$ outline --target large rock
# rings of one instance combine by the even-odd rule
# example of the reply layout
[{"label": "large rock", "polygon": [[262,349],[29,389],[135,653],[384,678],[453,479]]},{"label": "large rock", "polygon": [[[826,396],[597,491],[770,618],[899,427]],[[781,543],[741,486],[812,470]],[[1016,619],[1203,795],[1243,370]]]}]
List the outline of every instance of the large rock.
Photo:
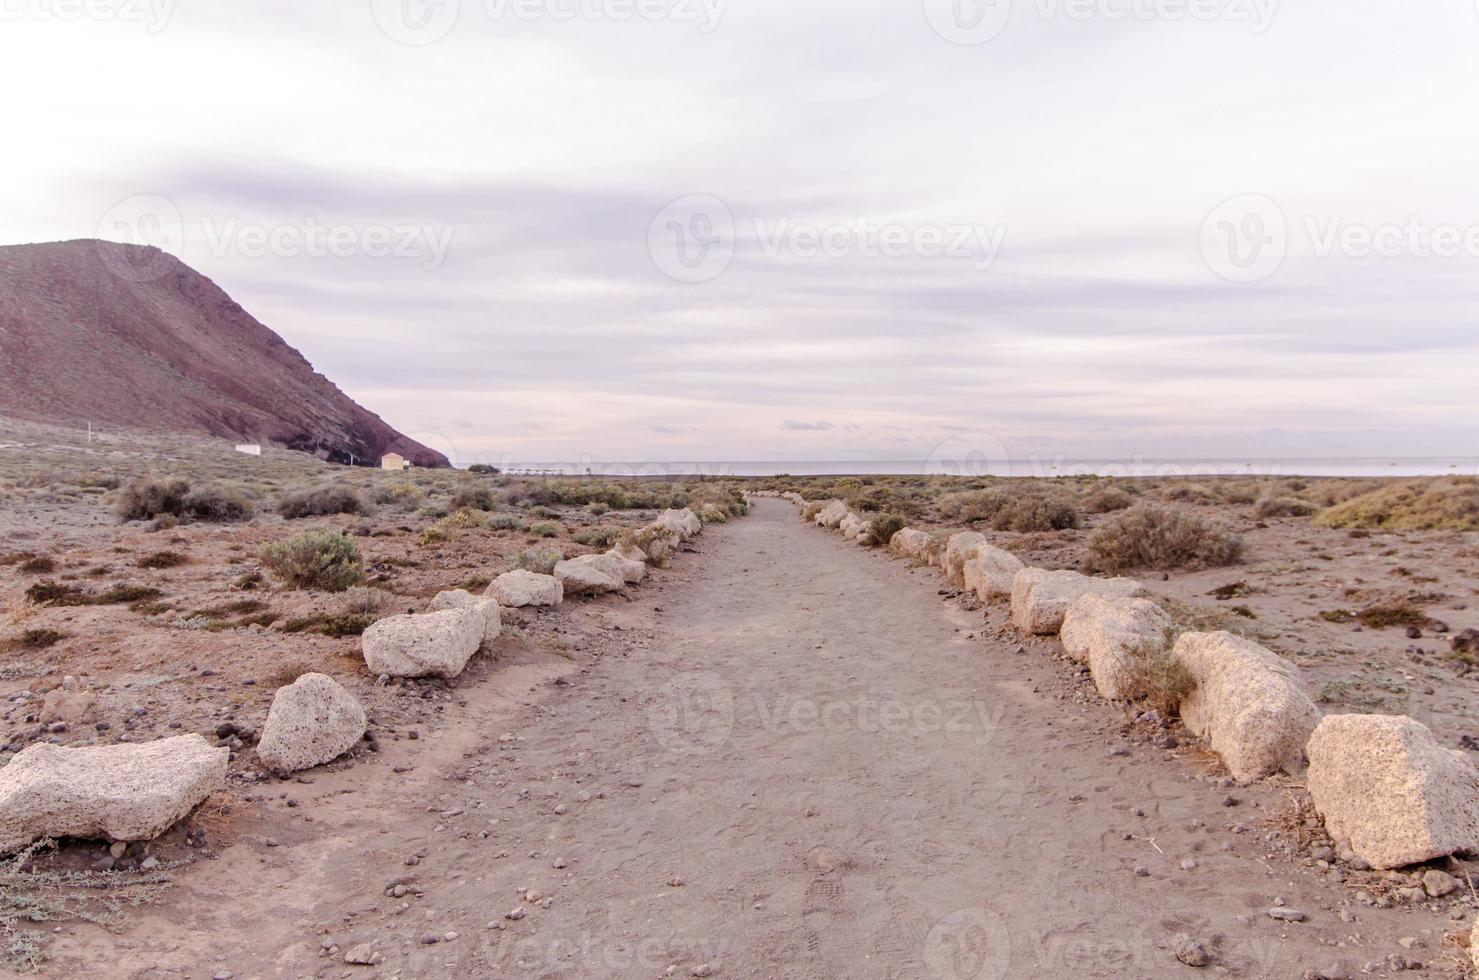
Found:
[{"label": "large rock", "polygon": [[608,555],[587,555],[559,562],[555,567],[554,574],[564,588],[565,594],[578,595],[592,595],[621,590],[626,583],[623,569],[618,559]]},{"label": "large rock", "polygon": [[1127,578],[1101,578],[1086,576],[1073,571],[1024,568],[1014,576],[1011,597],[1012,618],[1015,625],[1024,632],[1035,635],[1051,635],[1058,632],[1069,607],[1083,595],[1094,594],[1127,598],[1140,590],[1140,583]]},{"label": "large rock", "polygon": [[902,557],[920,561],[926,560],[930,540],[930,536],[927,532],[907,527],[895,533],[888,542],[889,549]]},{"label": "large rock", "polygon": [[502,607],[554,606],[563,603],[564,590],[560,581],[552,575],[545,575],[521,569],[501,574],[493,581],[485,592],[485,596],[494,599]]},{"label": "large rock", "polygon": [[477,609],[458,608],[416,615],[397,615],[378,620],[367,629],[362,637],[362,648],[367,666],[372,673],[399,677],[458,676],[481,646],[487,629],[487,617]]},{"label": "large rock", "polygon": [[614,559],[625,584],[635,584],[643,581],[647,573],[647,566],[644,560],[630,558],[614,549],[607,552],[607,556]]},{"label": "large rock", "polygon": [[834,529],[838,527],[843,519],[850,513],[844,501],[838,500],[832,500],[818,512],[815,518],[816,523],[823,527]]},{"label": "large rock", "polygon": [[854,512],[848,512],[838,526],[839,531],[848,539],[853,540],[868,527],[868,521]]},{"label": "large rock", "polygon": [[1460,852],[1479,852],[1479,772],[1462,752],[1441,746],[1427,727],[1407,716],[1342,714],[1323,717],[1308,742],[1309,767],[1306,780],[1314,805],[1332,837],[1347,844],[1358,857],[1378,869],[1396,868]]},{"label": "large rock", "polygon": [[73,748],[44,743],[32,745],[15,756],[0,772],[0,854],[9,854],[45,837],[105,838],[117,841],[152,840],[224,786],[229,749],[210,745],[200,734],[190,734],[145,743]]},{"label": "large rock", "polygon": [[1280,771],[1297,772],[1303,767],[1305,747],[1321,713],[1303,687],[1292,664],[1250,640],[1225,632],[1183,634],[1177,641],[1172,654],[1188,673],[1194,687],[1181,703],[1180,716],[1191,733],[1206,737],[1238,782],[1249,782]]},{"label": "large rock", "polygon": [[982,600],[1011,596],[1016,574],[1026,567],[1023,561],[1010,552],[984,542],[976,548],[974,558],[978,565],[976,591]]},{"label": "large rock", "polygon": [[275,772],[295,772],[328,762],[345,753],[363,738],[367,724],[365,711],[355,697],[330,677],[319,673],[308,673],[276,692],[263,727],[257,750],[262,764]]},{"label": "large rock", "polygon": [[1065,652],[1072,658],[1089,666],[1091,676],[1100,694],[1109,700],[1127,700],[1143,694],[1142,669],[1153,658],[1165,652],[1172,621],[1166,612],[1150,600],[1087,594],[1078,598],[1065,615],[1060,634]]},{"label": "large rock", "polygon": [[701,532],[703,527],[702,521],[690,508],[665,510],[654,523],[671,529],[678,540],[685,541]]},{"label": "large rock", "polygon": [[486,648],[496,640],[501,632],[501,613],[497,600],[484,597],[478,597],[467,591],[458,589],[439,593],[429,605],[428,611],[434,612],[452,609],[472,609],[482,614],[484,621],[484,630],[482,638],[482,646]]},{"label": "large rock", "polygon": [[964,564],[975,557],[977,549],[986,542],[985,536],[976,532],[959,532],[949,536],[944,553],[943,566],[946,577],[956,585],[964,585]]}]

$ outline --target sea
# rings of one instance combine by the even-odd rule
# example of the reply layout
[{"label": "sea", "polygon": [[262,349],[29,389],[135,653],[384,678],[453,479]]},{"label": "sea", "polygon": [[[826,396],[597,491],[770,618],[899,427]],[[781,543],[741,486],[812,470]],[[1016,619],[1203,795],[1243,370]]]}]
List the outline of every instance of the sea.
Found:
[{"label": "sea", "polygon": [[613,461],[533,462],[500,461],[504,472],[520,475],[623,477],[627,478],[807,476],[901,476],[916,475],[974,477],[990,476],[1034,478],[1068,477],[1092,475],[1122,478],[1167,477],[1366,477],[1479,476],[1479,456],[1421,457],[1304,457],[1249,459],[1096,458],[1031,457],[1006,459],[968,457],[955,460],[813,460],[654,462]]}]

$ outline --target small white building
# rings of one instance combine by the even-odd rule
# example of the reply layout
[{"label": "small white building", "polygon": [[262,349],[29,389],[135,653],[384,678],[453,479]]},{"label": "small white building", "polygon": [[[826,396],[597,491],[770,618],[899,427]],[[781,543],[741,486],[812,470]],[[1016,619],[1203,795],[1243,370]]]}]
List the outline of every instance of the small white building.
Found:
[{"label": "small white building", "polygon": [[387,470],[394,470],[399,471],[409,469],[411,465],[407,459],[398,453],[391,452],[384,455],[381,460],[381,468]]},{"label": "small white building", "polygon": [[242,454],[259,457],[262,455],[262,447],[258,444],[236,444],[235,451]]}]

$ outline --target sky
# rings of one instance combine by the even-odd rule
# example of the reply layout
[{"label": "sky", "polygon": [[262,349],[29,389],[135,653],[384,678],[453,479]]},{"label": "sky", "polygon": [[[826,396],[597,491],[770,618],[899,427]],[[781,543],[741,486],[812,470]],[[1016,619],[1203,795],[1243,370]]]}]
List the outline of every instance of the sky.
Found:
[{"label": "sky", "polygon": [[159,244],[209,276],[364,406],[458,461],[930,460],[969,450],[1032,458],[1217,458],[1479,455],[1479,128],[1479,6],[1471,0],[858,0],[298,0],[0,0],[0,79],[8,92],[0,167],[0,244],[96,237]]}]

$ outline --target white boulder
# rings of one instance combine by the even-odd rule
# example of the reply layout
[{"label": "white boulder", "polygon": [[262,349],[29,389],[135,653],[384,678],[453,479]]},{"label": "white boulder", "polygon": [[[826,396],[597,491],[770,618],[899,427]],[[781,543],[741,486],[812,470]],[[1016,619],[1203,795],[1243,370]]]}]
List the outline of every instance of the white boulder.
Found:
[{"label": "white boulder", "polygon": [[1182,701],[1180,715],[1188,731],[1207,738],[1236,780],[1246,783],[1281,771],[1298,772],[1303,766],[1306,745],[1321,715],[1304,688],[1292,664],[1254,642],[1224,631],[1209,633],[1185,633],[1177,641],[1172,654],[1189,674],[1194,688]]},{"label": "white boulder", "polygon": [[435,612],[450,609],[472,609],[478,611],[484,618],[483,646],[488,647],[497,639],[501,632],[501,614],[498,602],[494,599],[476,596],[465,590],[452,590],[439,593],[430,603],[428,611]]},{"label": "white boulder", "polygon": [[671,529],[678,540],[685,541],[701,532],[703,527],[702,521],[690,508],[665,510],[658,518],[655,523]]},{"label": "white boulder", "polygon": [[964,585],[964,564],[975,557],[977,549],[986,542],[985,536],[976,532],[958,532],[949,537],[945,548],[943,562],[944,573],[951,583],[958,585]]},{"label": "white boulder", "polygon": [[1348,843],[1353,853],[1376,869],[1392,869],[1453,854],[1479,852],[1479,772],[1462,751],[1442,747],[1427,727],[1407,716],[1342,714],[1323,717],[1308,742],[1309,765],[1306,780],[1314,805],[1334,840]]},{"label": "white boulder", "polygon": [[319,673],[307,673],[275,693],[256,751],[263,765],[276,772],[295,772],[329,762],[348,751],[363,738],[367,724],[365,711],[355,697],[330,677]]},{"label": "white boulder", "polygon": [[1124,578],[1097,578],[1066,570],[1049,570],[1027,567],[1014,575],[1011,596],[1012,621],[1021,631],[1034,635],[1051,635],[1058,632],[1069,607],[1083,595],[1092,594],[1128,598],[1140,590],[1140,582]]},{"label": "white boulder", "polygon": [[644,560],[629,558],[614,549],[606,553],[608,556],[614,559],[625,584],[636,584],[644,580],[647,573],[647,566]]},{"label": "white boulder", "polygon": [[397,615],[378,620],[367,629],[362,637],[362,649],[367,666],[372,673],[398,677],[457,676],[481,646],[487,629],[487,617],[478,609],[456,608],[417,615]]},{"label": "white boulder", "polygon": [[890,539],[888,546],[891,551],[903,557],[921,561],[926,560],[930,538],[928,533],[920,530],[906,527],[895,533]]},{"label": "white boulder", "polygon": [[501,574],[493,581],[485,592],[485,596],[494,599],[502,607],[554,606],[563,603],[564,590],[560,581],[552,575],[545,575],[521,569]]},{"label": "white boulder", "polygon": [[976,588],[978,596],[984,600],[1011,596],[1016,573],[1026,567],[1023,561],[1010,552],[984,542],[976,548],[974,558],[979,564]]},{"label": "white boulder", "polygon": [[0,854],[9,854],[45,837],[103,838],[118,841],[152,840],[225,785],[229,749],[210,745],[200,734],[190,734],[143,743],[71,748],[45,743],[35,744],[20,752],[0,772]]},{"label": "white boulder", "polygon": [[1102,696],[1110,700],[1127,700],[1141,695],[1141,670],[1152,658],[1165,653],[1172,621],[1165,611],[1149,600],[1088,594],[1080,597],[1071,605],[1063,620],[1060,636],[1065,652],[1076,661],[1087,664],[1096,687]]},{"label": "white boulder", "polygon": [[567,595],[592,595],[621,590],[626,584],[624,571],[618,560],[609,555],[587,555],[557,563],[553,575],[559,580]]},{"label": "white boulder", "polygon": [[816,515],[815,520],[817,524],[823,527],[835,529],[850,512],[842,500],[832,500],[823,507]]}]

